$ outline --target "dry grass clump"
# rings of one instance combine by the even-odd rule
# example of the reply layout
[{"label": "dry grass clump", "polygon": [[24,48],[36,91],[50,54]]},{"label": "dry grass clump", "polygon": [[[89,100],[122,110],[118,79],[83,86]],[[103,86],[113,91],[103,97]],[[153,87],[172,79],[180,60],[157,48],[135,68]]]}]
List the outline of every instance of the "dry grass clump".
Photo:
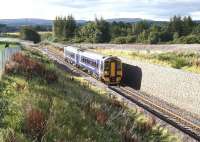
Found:
[{"label": "dry grass clump", "polygon": [[145,117],[138,117],[140,118],[136,119],[136,123],[135,124],[138,129],[138,131],[142,133],[146,133],[150,131],[153,127],[154,125],[155,127],[156,122],[154,118],[150,118],[149,116],[149,118]]},{"label": "dry grass clump", "polygon": [[114,107],[121,109],[124,107],[124,104],[114,98],[112,99],[111,99],[109,103]]},{"label": "dry grass clump", "polygon": [[16,135],[14,131],[10,130],[6,133],[8,134],[5,136],[5,142],[19,142],[16,137]]},{"label": "dry grass clump", "polygon": [[108,116],[106,112],[102,111],[97,111],[96,115],[96,119],[99,124],[104,125],[105,125],[108,119]]}]

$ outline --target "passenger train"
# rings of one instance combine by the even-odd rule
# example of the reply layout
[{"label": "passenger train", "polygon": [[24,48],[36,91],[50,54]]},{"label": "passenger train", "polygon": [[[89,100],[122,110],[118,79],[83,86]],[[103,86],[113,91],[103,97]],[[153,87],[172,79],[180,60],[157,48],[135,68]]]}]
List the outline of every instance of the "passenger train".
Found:
[{"label": "passenger train", "polygon": [[122,77],[122,63],[120,59],[116,57],[112,56],[105,56],[85,50],[81,49],[77,47],[67,46],[68,47],[64,47],[64,56],[65,60],[69,62],[75,66],[85,69],[99,80],[100,80],[110,85],[116,85],[120,84]]}]

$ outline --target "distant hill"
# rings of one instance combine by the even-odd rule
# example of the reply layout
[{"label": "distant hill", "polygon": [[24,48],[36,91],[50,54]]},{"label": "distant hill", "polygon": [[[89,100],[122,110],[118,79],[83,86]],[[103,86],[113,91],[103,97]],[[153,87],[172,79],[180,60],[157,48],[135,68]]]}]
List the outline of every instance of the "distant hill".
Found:
[{"label": "distant hill", "polygon": [[[5,25],[16,27],[25,25],[29,25],[33,26],[38,25],[44,25],[51,26],[53,22],[53,20],[40,19],[34,18],[36,19],[32,18],[25,18],[21,19],[0,19],[0,24],[7,24]],[[132,23],[136,23],[145,19],[137,18],[115,18],[113,19],[106,19],[106,21],[108,21],[110,23],[115,22],[113,21],[117,22]],[[146,21],[150,23],[154,23],[158,24],[167,23],[166,21],[155,21],[146,19]],[[87,23],[89,21],[83,20],[77,20],[77,23],[82,25],[83,24]],[[200,21],[196,21],[194,22],[200,23]]]},{"label": "distant hill", "polygon": [[[140,18],[116,18],[114,19],[106,19],[107,21],[111,23],[114,22],[119,22],[130,23],[134,23],[144,20]],[[154,21],[152,20],[146,20],[149,21]]]},{"label": "distant hill", "polygon": [[38,19],[29,18],[26,18],[22,19],[0,19],[0,23],[3,24],[5,24],[9,26],[16,26],[31,25],[52,25],[52,20]]},{"label": "distant hill", "polygon": [[[25,18],[21,19],[0,19],[0,24],[5,24],[9,26],[17,27],[25,25],[33,25],[31,26],[40,25],[44,25],[51,26],[53,21],[53,20],[40,19],[34,18]],[[115,21],[116,22],[132,23],[136,23],[145,19],[137,18],[114,18],[112,19],[107,19],[105,20],[111,23]],[[159,24],[162,23],[166,23],[166,21],[157,21],[149,20],[147,19],[146,21],[151,23],[155,23]],[[77,23],[80,24],[84,24],[88,22],[89,21],[83,20],[77,20]],[[198,23],[200,23],[200,21],[195,21]]]},{"label": "distant hill", "polygon": [[[33,26],[36,25],[44,25],[51,26],[53,21],[53,20],[40,19],[28,18],[24,18],[22,19],[0,19],[0,24],[6,24],[8,26],[18,26],[29,25]],[[82,20],[78,20],[76,21],[80,24],[83,24],[87,22],[88,21]]]},{"label": "distant hill", "polygon": [[[50,20],[42,19],[28,18],[24,18],[22,19],[0,19],[0,24],[5,24],[9,26],[16,26],[31,25],[50,25],[48,26],[52,25],[52,22],[54,21]],[[115,21],[116,22],[132,23],[138,22],[144,19],[136,18],[116,18],[114,19],[107,19],[105,20],[111,23]],[[77,20],[77,23],[79,24],[83,24],[89,21],[84,20]],[[149,21],[154,21],[152,20],[146,20]]]}]

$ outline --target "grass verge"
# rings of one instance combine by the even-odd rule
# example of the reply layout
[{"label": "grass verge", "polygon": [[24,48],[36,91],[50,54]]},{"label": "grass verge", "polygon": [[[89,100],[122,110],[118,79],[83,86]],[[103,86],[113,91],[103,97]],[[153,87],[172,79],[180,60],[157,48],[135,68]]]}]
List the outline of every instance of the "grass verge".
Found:
[{"label": "grass verge", "polygon": [[62,142],[66,141],[75,142],[145,142],[163,141],[168,142],[177,142],[181,141],[173,134],[169,134],[168,130],[156,124],[154,119],[145,117],[144,115],[135,109],[129,109],[123,104],[113,98],[109,98],[105,91],[103,92],[96,87],[88,85],[90,84],[79,77],[72,78],[72,75],[65,72],[56,66],[44,56],[36,52],[24,50],[22,54],[18,54],[14,56],[11,62],[6,65],[6,72],[3,76],[0,82],[0,113],[0,141],[24,142],[35,141]]},{"label": "grass verge", "polygon": [[200,54],[194,53],[179,53],[175,52],[161,53],[138,53],[134,51],[117,50],[109,49],[101,49],[97,48],[99,49],[93,49],[93,51],[106,55],[112,55],[125,58],[132,59],[140,61],[144,61],[148,63],[158,64],[164,66],[166,66],[187,71],[196,73],[200,73]]},{"label": "grass verge", "polygon": [[6,44],[10,45],[7,47],[16,48],[14,47],[19,47],[21,45],[19,43],[15,42],[0,42],[0,50],[3,50],[5,48]]}]

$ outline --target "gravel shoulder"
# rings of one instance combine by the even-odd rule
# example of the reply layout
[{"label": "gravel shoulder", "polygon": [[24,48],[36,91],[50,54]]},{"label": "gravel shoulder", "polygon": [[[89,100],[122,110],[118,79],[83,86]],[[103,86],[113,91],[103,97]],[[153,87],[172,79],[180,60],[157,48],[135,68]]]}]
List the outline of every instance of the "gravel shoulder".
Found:
[{"label": "gravel shoulder", "polygon": [[138,61],[130,60],[122,58],[123,62],[125,62],[132,65],[137,66],[142,69],[142,78],[141,91],[145,92],[148,94],[153,95],[160,98],[181,108],[196,114],[200,115],[200,75],[198,74],[186,72],[176,69],[164,67],[157,65],[150,64]]},{"label": "gravel shoulder", "polygon": [[200,53],[200,44],[170,44],[156,45],[138,44],[75,44],[75,45],[87,48],[103,48],[110,49],[127,50],[140,52],[155,53],[172,52],[191,52],[196,52]]}]

